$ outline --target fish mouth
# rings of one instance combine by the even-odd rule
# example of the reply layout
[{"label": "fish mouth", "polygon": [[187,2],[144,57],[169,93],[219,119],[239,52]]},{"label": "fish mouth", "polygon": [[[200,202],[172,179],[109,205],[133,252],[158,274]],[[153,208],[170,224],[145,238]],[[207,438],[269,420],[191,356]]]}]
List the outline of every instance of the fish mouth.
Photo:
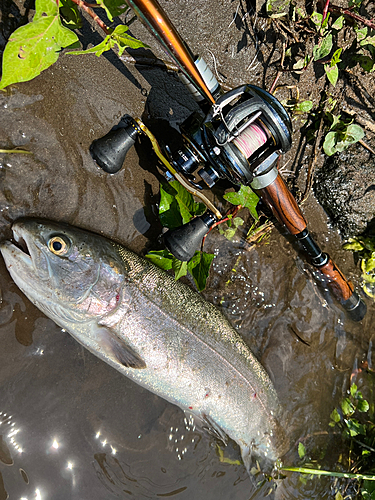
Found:
[{"label": "fish mouth", "polygon": [[14,223],[12,227],[13,236],[11,241],[9,240],[5,241],[0,244],[0,250],[3,256],[6,265],[14,281],[18,284],[20,280],[26,282],[36,278],[37,270],[37,264],[40,259],[40,251],[34,241],[34,239],[23,226],[22,223]]}]

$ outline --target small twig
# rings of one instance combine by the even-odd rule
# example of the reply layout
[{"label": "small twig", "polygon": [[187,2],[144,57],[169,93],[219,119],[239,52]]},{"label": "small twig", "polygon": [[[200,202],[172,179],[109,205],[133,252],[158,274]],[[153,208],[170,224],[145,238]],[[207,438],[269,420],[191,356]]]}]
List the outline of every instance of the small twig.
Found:
[{"label": "small twig", "polygon": [[272,94],[275,90],[277,83],[281,75],[284,71],[284,65],[286,49],[286,45],[284,40],[283,39],[282,46],[282,54],[280,64],[280,68],[282,68],[278,70],[274,80],[270,88],[269,92]]},{"label": "small twig", "polygon": [[72,0],[76,5],[84,10],[101,28],[106,34],[106,35],[110,35],[112,31],[99,17],[92,9],[89,5],[91,5],[82,0]]},{"label": "small twig", "polygon": [[331,12],[338,13],[345,16],[350,17],[362,23],[371,29],[375,29],[375,23],[371,20],[366,19],[359,15],[353,12],[349,9],[345,9],[334,5],[330,5],[328,9]]},{"label": "small twig", "polygon": [[371,153],[375,155],[375,151],[367,144],[362,140],[357,141],[366,149],[371,152]]},{"label": "small twig", "polygon": [[279,20],[277,21],[277,25],[280,25],[284,31],[288,32],[293,38],[296,43],[300,43],[300,41],[296,35],[286,26]]},{"label": "small twig", "polygon": [[323,114],[320,120],[319,127],[314,146],[313,150],[313,154],[310,159],[308,167],[306,186],[303,196],[300,202],[300,204],[306,201],[309,195],[312,186],[315,167],[316,160],[322,133],[323,129],[324,120],[324,116]]},{"label": "small twig", "polygon": [[354,110],[348,109],[344,109],[344,112],[349,115],[354,117],[355,121],[356,121],[361,125],[367,129],[375,133],[375,123],[372,121],[368,120],[357,114]]}]

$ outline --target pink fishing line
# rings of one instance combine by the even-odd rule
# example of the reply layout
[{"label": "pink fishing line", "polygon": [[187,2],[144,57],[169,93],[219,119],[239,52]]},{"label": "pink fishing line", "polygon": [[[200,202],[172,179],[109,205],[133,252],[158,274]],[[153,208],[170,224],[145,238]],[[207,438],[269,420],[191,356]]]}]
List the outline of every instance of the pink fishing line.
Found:
[{"label": "pink fishing line", "polygon": [[265,132],[262,127],[255,123],[252,123],[236,138],[232,141],[240,150],[247,159],[268,140],[267,136]]}]

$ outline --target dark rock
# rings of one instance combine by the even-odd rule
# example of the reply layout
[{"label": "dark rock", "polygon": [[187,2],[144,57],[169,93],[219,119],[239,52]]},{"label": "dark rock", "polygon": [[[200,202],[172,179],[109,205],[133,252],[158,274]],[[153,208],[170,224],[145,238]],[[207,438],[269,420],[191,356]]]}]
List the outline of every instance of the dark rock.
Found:
[{"label": "dark rock", "polygon": [[361,146],[354,146],[345,151],[328,158],[324,165],[316,174],[314,188],[315,193],[319,201],[330,217],[332,222],[341,232],[344,237],[354,236],[366,231],[375,220],[375,160],[373,156],[364,155]]}]

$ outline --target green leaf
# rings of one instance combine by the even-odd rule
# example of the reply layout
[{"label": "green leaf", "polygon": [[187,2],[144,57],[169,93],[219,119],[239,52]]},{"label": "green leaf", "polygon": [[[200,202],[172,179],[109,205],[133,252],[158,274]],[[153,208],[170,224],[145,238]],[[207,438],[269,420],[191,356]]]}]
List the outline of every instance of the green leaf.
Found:
[{"label": "green leaf", "polygon": [[195,202],[193,197],[178,181],[174,180],[165,186],[160,188],[161,198],[159,206],[159,217],[162,224],[164,226],[172,229],[180,226],[190,221],[192,217],[201,215],[205,212],[206,208],[204,204]]},{"label": "green leaf", "polygon": [[174,257],[172,261],[172,268],[175,274],[175,279],[176,281],[187,274],[187,262],[183,261],[181,261],[178,259]]},{"label": "green leaf", "polygon": [[358,401],[357,408],[358,411],[364,413],[362,412],[367,412],[369,409],[369,404],[366,400],[362,399],[363,400]]},{"label": "green leaf", "polygon": [[351,144],[357,142],[363,138],[365,134],[363,129],[358,125],[354,124],[350,124],[347,128],[345,140],[346,143]]},{"label": "green leaf", "polygon": [[290,7],[290,0],[267,0],[266,5],[266,11],[268,16],[275,19],[276,18],[284,17],[288,14]]},{"label": "green leaf", "polygon": [[336,151],[335,147],[336,143],[336,132],[332,131],[325,136],[325,139],[323,145],[323,149],[325,153],[329,156],[332,156]]},{"label": "green leaf", "polygon": [[315,61],[317,61],[327,56],[328,56],[332,49],[333,45],[333,38],[331,33],[330,33],[325,37],[324,37],[319,45],[314,46],[313,51],[313,56]]},{"label": "green leaf", "polygon": [[134,49],[142,47],[147,47],[147,45],[125,33],[128,29],[128,27],[124,25],[118,25],[113,32],[109,35],[98,45],[85,50],[67,52],[67,54],[78,55],[84,54],[95,53],[98,57],[106,51],[113,49],[117,45],[120,57],[125,49],[125,48],[129,47]]},{"label": "green leaf", "polygon": [[327,77],[330,82],[335,87],[338,79],[338,69],[337,65],[333,66],[331,66],[327,64],[325,64],[324,67]]},{"label": "green leaf", "polygon": [[342,48],[338,48],[334,53],[331,59],[330,66],[333,66],[341,62],[340,57],[342,50]]},{"label": "green leaf", "polygon": [[375,35],[366,38],[360,42],[361,47],[362,46],[371,45],[375,47]]},{"label": "green leaf", "polygon": [[[226,239],[230,241],[232,240],[239,226],[240,226],[244,224],[244,220],[243,219],[239,217],[234,217],[236,218],[232,219],[230,227],[226,229],[222,229],[221,224],[218,226],[220,234],[224,235]],[[229,225],[229,221],[228,224]]]},{"label": "green leaf", "polygon": [[365,269],[367,273],[369,273],[375,269],[375,257],[373,256],[368,259],[367,258]]},{"label": "green leaf", "polygon": [[353,414],[355,411],[355,409],[349,398],[346,398],[341,401],[341,407],[344,414],[344,415],[349,416],[353,415]]},{"label": "green leaf", "polygon": [[165,270],[169,270],[172,269],[173,262],[173,258],[174,258],[172,254],[166,250],[160,250],[158,251],[151,251],[146,254],[145,257],[160,268]]},{"label": "green leaf", "polygon": [[352,397],[356,397],[355,396],[358,390],[357,385],[354,383],[353,383],[350,388],[350,393]]},{"label": "green leaf", "polygon": [[344,16],[341,16],[332,24],[331,28],[337,30],[341,30],[343,26],[344,20],[345,19]]},{"label": "green leaf", "polygon": [[306,450],[305,447],[302,442],[299,442],[298,447],[298,452],[300,459],[302,459],[304,458],[306,454]]},{"label": "green leaf", "polygon": [[361,251],[365,248],[364,247],[362,243],[356,240],[352,239],[351,238],[348,242],[343,245],[343,249],[348,250],[360,252]]},{"label": "green leaf", "polygon": [[333,422],[336,423],[340,422],[341,418],[339,413],[338,413],[337,409],[334,409],[331,414],[330,417]]},{"label": "green leaf", "polygon": [[206,287],[206,282],[208,277],[211,264],[214,258],[214,254],[210,254],[205,252],[198,251],[188,263],[188,269],[193,278],[198,290],[201,291]]},{"label": "green leaf", "polygon": [[310,18],[312,22],[316,25],[317,28],[320,28],[321,26],[323,17],[321,13],[315,12],[313,12]]},{"label": "green leaf", "polygon": [[241,185],[239,192],[230,192],[224,195],[224,199],[225,199],[234,205],[240,205],[245,208],[248,208],[251,214],[255,220],[259,219],[256,209],[257,203],[258,205],[259,198],[252,190],[249,186]]},{"label": "green leaf", "polygon": [[109,20],[113,23],[113,18],[118,16],[124,12],[129,8],[124,0],[97,0],[97,4],[105,10]]},{"label": "green leaf", "polygon": [[357,40],[360,41],[366,38],[368,29],[367,27],[363,27],[365,28],[357,29],[355,30],[357,35]]},{"label": "green leaf", "polygon": [[366,433],[363,425],[359,423],[356,419],[347,419],[349,420],[345,420],[345,422],[349,430],[350,436],[354,437],[360,434],[365,435]]},{"label": "green leaf", "polygon": [[297,111],[303,113],[309,112],[312,108],[313,106],[313,102],[308,100],[307,100],[300,103],[297,103],[294,109],[294,111]]},{"label": "green leaf", "polygon": [[77,35],[69,29],[63,26],[61,22],[59,11],[58,1],[54,0],[36,0],[36,11],[33,21],[17,29],[10,37],[3,54],[3,68],[2,79],[0,83],[0,89],[14,83],[28,81],[34,78],[58,60],[60,49],[70,46],[78,40]]},{"label": "green leaf", "polygon": [[71,0],[60,0],[60,10],[59,8],[60,13],[63,18],[63,24],[72,29],[78,29],[82,28],[82,21],[80,13],[76,4]]}]

